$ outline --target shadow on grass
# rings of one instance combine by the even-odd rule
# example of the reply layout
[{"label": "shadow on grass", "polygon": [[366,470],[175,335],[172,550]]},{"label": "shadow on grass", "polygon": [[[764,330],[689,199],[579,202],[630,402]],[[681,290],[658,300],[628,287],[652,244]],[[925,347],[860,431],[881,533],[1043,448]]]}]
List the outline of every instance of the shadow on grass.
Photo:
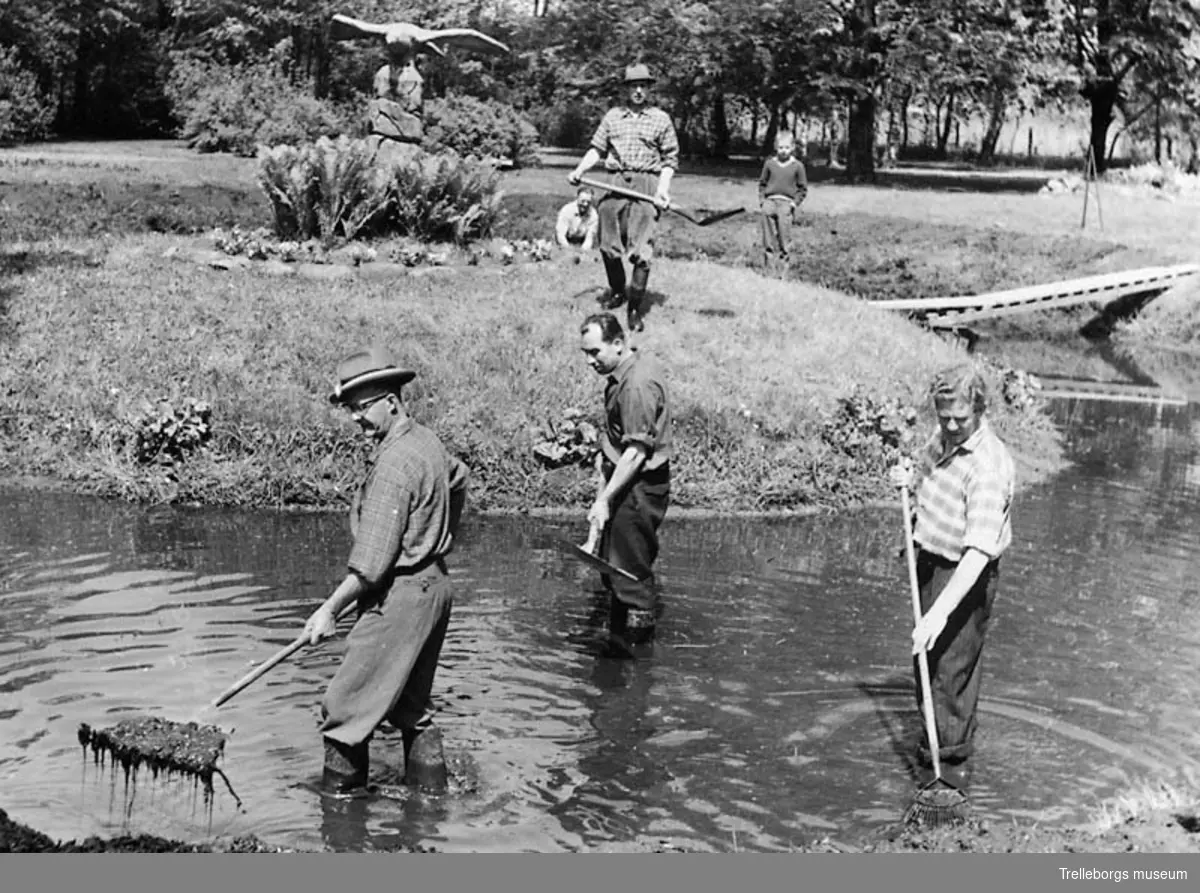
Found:
[{"label": "shadow on grass", "polygon": [[97,184],[13,182],[5,184],[4,200],[9,209],[6,237],[14,241],[34,241],[52,237],[84,237],[146,232],[195,234],[217,227],[230,228],[237,226],[249,229],[271,225],[271,212],[264,197],[247,189],[209,185],[172,187],[159,183],[122,182]]},{"label": "shadow on grass", "polygon": [[18,293],[19,277],[50,267],[59,267],[71,269],[97,267],[103,264],[103,257],[92,252],[73,250],[31,250],[7,248],[0,250],[0,340],[8,340],[12,334],[9,318],[9,309],[12,301]]}]

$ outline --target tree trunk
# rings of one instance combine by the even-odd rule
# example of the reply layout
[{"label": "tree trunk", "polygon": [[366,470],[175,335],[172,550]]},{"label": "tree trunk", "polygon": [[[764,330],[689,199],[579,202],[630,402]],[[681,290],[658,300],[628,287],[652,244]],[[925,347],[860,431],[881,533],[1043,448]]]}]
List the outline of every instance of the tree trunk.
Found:
[{"label": "tree trunk", "polygon": [[900,139],[900,149],[902,153],[908,149],[910,136],[908,115],[912,92],[910,89],[906,93],[902,101],[900,119],[901,134]]},{"label": "tree trunk", "polygon": [[937,158],[944,159],[947,153],[947,147],[952,126],[954,122],[954,111],[956,92],[952,90],[947,97],[944,120],[937,135],[937,143],[935,153]]},{"label": "tree trunk", "polygon": [[760,155],[766,157],[772,153],[774,141],[779,128],[780,108],[778,104],[772,103],[770,115],[760,151]]},{"label": "tree trunk", "polygon": [[1109,157],[1106,137],[1114,118],[1113,114],[1118,94],[1117,84],[1110,79],[1096,85],[1090,92],[1090,146],[1094,155],[1097,173],[1102,174],[1107,170]]},{"label": "tree trunk", "polygon": [[752,101],[751,116],[751,120],[750,141],[751,145],[758,146],[758,131],[760,114],[760,108],[757,101]]},{"label": "tree trunk", "polygon": [[730,142],[730,132],[727,118],[725,97],[723,93],[719,91],[714,96],[711,112],[711,132],[713,137],[712,154],[715,158],[722,159],[728,158]]},{"label": "tree trunk", "polygon": [[328,25],[320,23],[313,28],[311,34],[311,48],[313,57],[313,84],[314,96],[319,99],[326,98],[330,91],[331,69],[331,57],[328,38]]},{"label": "tree trunk", "polygon": [[1007,104],[1003,91],[996,89],[992,94],[989,106],[987,123],[981,141],[978,163],[982,165],[987,165],[993,163],[995,156],[996,148],[1005,120]]},{"label": "tree trunk", "polygon": [[1162,161],[1162,149],[1163,135],[1161,123],[1161,99],[1156,98],[1154,112],[1154,154],[1155,162],[1161,165]]},{"label": "tree trunk", "polygon": [[847,166],[846,179],[850,182],[873,182],[875,178],[875,159],[874,154],[876,103],[876,98],[873,92],[867,92],[862,95],[851,98],[849,108]]}]

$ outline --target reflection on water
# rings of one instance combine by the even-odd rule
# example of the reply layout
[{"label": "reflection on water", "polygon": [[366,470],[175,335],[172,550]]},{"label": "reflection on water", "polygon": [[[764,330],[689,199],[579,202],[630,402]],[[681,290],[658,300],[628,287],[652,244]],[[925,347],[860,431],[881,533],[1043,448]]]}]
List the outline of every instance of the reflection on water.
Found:
[{"label": "reflection on water", "polygon": [[[325,801],[312,790],[321,770],[316,705],[344,647],[341,638],[280,665],[217,711],[205,709],[214,696],[295,636],[308,613],[339,579],[347,543],[343,518],[137,508],[53,494],[11,492],[0,521],[0,807],[59,839],[132,830],[196,839],[252,833],[281,846],[362,850],[417,844],[442,850],[573,851],[643,834],[685,839],[694,848],[780,851],[823,834],[848,835],[898,819],[914,790],[905,755],[918,726],[905,646],[911,619],[896,510],[788,522],[667,522],[662,563],[665,609],[653,655],[638,661],[611,660],[594,647],[605,620],[594,574],[551,546],[551,535],[581,536],[581,528],[524,520],[473,520],[452,565],[459,595],[436,692],[459,792],[442,800],[399,796],[347,802]],[[1079,465],[1017,503],[1015,546],[1006,561],[987,661],[978,769],[971,799],[988,816],[1077,821],[1096,800],[1141,777],[1199,765],[1200,596],[1192,571],[1200,557],[1198,422],[1192,409],[1063,401],[1055,409]],[[232,734],[223,766],[244,808],[218,788],[211,818],[189,783],[113,774],[84,760],[74,734],[79,722],[105,726],[135,712],[217,722]],[[373,745],[374,779],[394,794],[399,741],[382,734]]]}]

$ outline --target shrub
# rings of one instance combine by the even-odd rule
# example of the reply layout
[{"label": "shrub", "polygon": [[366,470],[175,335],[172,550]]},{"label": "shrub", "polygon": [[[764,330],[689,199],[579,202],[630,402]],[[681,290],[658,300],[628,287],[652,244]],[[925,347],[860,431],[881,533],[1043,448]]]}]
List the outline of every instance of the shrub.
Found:
[{"label": "shrub", "polygon": [[532,123],[511,106],[494,100],[482,100],[468,96],[452,96],[426,101],[424,109],[425,133],[423,148],[432,153],[451,150],[462,156],[510,160],[515,167],[527,167],[537,164],[538,133]]},{"label": "shrub", "polygon": [[247,157],[253,156],[260,144],[269,146],[310,141],[322,136],[333,136],[350,129],[350,117],[335,104],[309,96],[269,62],[234,67],[189,60],[176,61],[166,88],[175,114],[182,122],[180,135],[191,147],[203,152],[228,152]]},{"label": "shrub", "polygon": [[343,137],[333,140],[324,137],[308,145],[259,146],[259,183],[272,205],[278,236],[284,239],[317,238],[327,245],[338,238],[353,239],[367,226],[382,219],[389,205],[389,182],[373,161],[373,149],[367,141]]},{"label": "shrub", "polygon": [[131,444],[135,461],[143,465],[153,463],[170,465],[183,460],[189,454],[205,445],[211,439],[211,408],[205,401],[188,398],[178,403],[162,399],[153,404],[146,403],[139,414],[130,419],[133,435]]},{"label": "shrub", "polygon": [[38,90],[35,76],[20,65],[15,49],[0,46],[0,145],[8,145],[44,138],[48,132],[55,113],[55,104]]},{"label": "shrub", "polygon": [[499,174],[494,165],[471,158],[461,158],[450,151],[395,164],[390,173],[389,192],[390,203],[385,226],[391,231],[429,241],[452,241],[460,245],[490,235],[500,215],[502,195],[498,187]]},{"label": "shrub", "polygon": [[313,144],[260,148],[258,182],[272,204],[277,236],[282,239],[319,239],[326,245],[338,239],[350,240],[367,233],[393,233],[426,241],[452,241],[460,245],[490,235],[502,208],[495,165],[447,152],[395,162],[390,168],[374,163],[372,143],[340,136],[336,141],[324,137]]}]

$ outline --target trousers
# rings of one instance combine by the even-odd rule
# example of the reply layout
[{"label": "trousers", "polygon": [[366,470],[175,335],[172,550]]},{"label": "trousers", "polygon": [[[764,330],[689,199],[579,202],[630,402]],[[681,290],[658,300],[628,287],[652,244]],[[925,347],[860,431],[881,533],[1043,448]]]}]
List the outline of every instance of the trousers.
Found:
[{"label": "trousers", "polygon": [[783,196],[767,197],[762,203],[761,230],[765,259],[768,268],[775,270],[785,269],[788,261],[794,210],[794,204]]},{"label": "trousers", "polygon": [[453,600],[452,587],[443,562],[438,560],[411,574],[396,576],[387,591],[360,599],[358,618],[348,637],[346,654],[323,697],[321,735],[346,745],[356,745],[368,740],[384,720],[397,729],[410,731],[430,722],[432,685],[449,622]]},{"label": "trousers", "polygon": [[[658,530],[668,509],[670,492],[670,475],[669,464],[652,471],[644,471],[620,494],[612,508],[609,522],[601,541],[600,554],[613,565],[628,571],[638,578],[636,582],[622,577],[603,575],[604,583],[614,595],[614,609],[623,606],[652,612],[658,604],[653,566],[659,551]],[[611,475],[611,467],[606,464],[606,475]]]},{"label": "trousers", "polygon": [[[977,725],[977,708],[982,675],[982,653],[999,578],[999,559],[989,563],[967,595],[951,615],[941,636],[927,653],[936,726],[939,740],[939,759],[950,765],[964,762],[972,756]],[[917,572],[922,611],[927,612],[954,572],[957,563],[923,550],[917,550]],[[928,740],[923,740],[920,755],[922,762],[928,763],[931,752]],[[914,655],[913,667],[919,705],[921,700],[919,669]]]},{"label": "trousers", "polygon": [[[625,295],[627,282],[624,263],[627,256],[632,269],[632,297],[639,302],[644,295],[653,248],[655,226],[661,212],[652,202],[632,199],[609,192],[598,201],[597,210],[599,217],[599,247],[610,288],[615,294]],[[652,196],[658,188],[658,174],[625,172],[612,174],[613,183]]]}]

